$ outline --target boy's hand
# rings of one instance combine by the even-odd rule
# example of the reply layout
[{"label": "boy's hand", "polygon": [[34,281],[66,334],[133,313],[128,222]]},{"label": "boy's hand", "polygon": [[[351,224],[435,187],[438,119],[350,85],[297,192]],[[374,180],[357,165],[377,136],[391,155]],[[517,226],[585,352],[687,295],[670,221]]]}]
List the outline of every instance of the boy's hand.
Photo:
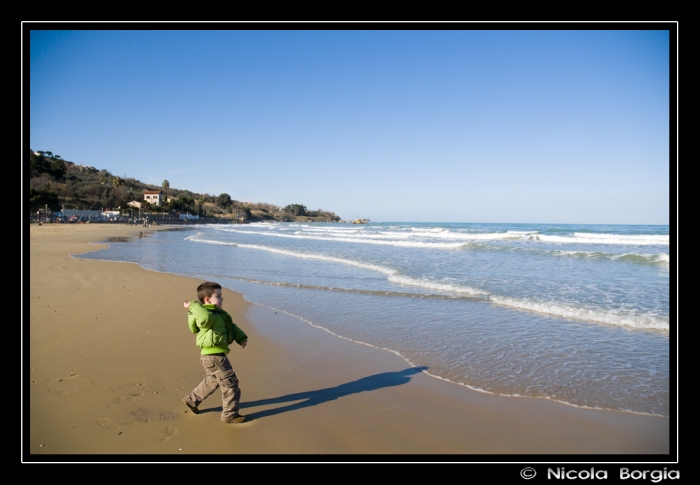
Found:
[{"label": "boy's hand", "polygon": [[241,346],[244,350],[247,344],[247,341],[246,341],[242,343]]},{"label": "boy's hand", "polygon": [[183,305],[185,309],[189,309],[189,303],[188,301],[184,301],[183,304]]}]

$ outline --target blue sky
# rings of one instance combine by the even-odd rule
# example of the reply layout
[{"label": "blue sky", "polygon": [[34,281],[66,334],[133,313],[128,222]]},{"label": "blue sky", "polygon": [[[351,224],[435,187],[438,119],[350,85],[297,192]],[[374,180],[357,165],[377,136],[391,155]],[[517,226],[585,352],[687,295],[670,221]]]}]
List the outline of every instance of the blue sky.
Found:
[{"label": "blue sky", "polygon": [[364,217],[377,221],[519,222],[669,224],[670,193],[669,127],[669,93],[669,36],[667,31],[405,30],[274,31],[236,30],[104,30],[31,31],[29,50],[30,148],[58,153],[65,159],[158,185],[166,178],[172,187],[216,195],[226,192],[235,200],[285,205],[293,203],[334,211],[344,219]]}]

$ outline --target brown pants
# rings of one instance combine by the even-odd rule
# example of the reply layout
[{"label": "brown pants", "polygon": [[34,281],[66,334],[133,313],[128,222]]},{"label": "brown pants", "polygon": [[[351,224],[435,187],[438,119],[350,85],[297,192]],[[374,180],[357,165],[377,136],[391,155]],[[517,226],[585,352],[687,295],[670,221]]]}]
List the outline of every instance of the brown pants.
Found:
[{"label": "brown pants", "polygon": [[221,420],[226,421],[239,415],[238,411],[241,392],[238,386],[239,382],[233,369],[226,355],[201,355],[200,362],[206,371],[206,376],[201,382],[186,398],[196,407],[205,399],[217,390],[217,388],[221,388],[223,402]]}]

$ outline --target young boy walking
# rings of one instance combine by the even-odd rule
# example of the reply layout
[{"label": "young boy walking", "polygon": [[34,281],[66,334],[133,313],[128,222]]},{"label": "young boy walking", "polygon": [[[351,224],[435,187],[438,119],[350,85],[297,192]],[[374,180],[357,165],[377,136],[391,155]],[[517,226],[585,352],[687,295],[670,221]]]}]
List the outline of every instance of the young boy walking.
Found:
[{"label": "young boy walking", "polygon": [[223,299],[220,284],[213,282],[204,282],[197,287],[198,301],[184,301],[184,306],[188,311],[188,324],[191,332],[196,335],[196,345],[202,349],[200,361],[206,372],[206,377],[191,393],[182,399],[185,404],[195,415],[199,413],[198,406],[206,398],[220,388],[222,393],[223,407],[221,418],[224,423],[242,423],[246,418],[238,413],[241,392],[238,385],[239,381],[227,357],[229,346],[234,341],[245,348],[247,344],[247,335],[233,323],[230,315],[222,309]]}]

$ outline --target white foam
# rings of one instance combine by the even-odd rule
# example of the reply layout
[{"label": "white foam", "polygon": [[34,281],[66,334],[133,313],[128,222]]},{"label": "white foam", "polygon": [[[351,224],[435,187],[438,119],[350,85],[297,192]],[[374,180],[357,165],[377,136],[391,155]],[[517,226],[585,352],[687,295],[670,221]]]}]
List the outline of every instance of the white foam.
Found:
[{"label": "white foam", "polygon": [[319,227],[306,227],[302,229],[309,232],[332,233],[346,234],[347,233],[358,233],[364,231],[364,227],[350,227],[346,228],[338,227],[331,228]]},{"label": "white foam", "polygon": [[600,244],[623,245],[669,245],[669,235],[627,235],[607,234],[575,233],[571,236],[547,235],[539,234],[539,239],[545,242],[570,243],[581,244]]},{"label": "white foam", "polygon": [[236,243],[235,245],[239,247],[261,250],[284,255],[305,259],[333,262],[347,265],[377,271],[388,275],[392,275],[397,272],[390,268],[372,264],[360,262],[342,258],[338,258],[319,254],[307,253],[302,253],[294,251],[280,249],[266,246]]},{"label": "white foam", "polygon": [[197,233],[199,234],[192,235],[185,238],[185,240],[187,240],[204,243],[207,244],[222,245],[231,246],[237,246],[237,244],[232,242],[217,241],[215,240],[201,239],[197,237],[203,233]]},{"label": "white foam", "polygon": [[200,238],[202,232],[185,239],[205,243],[226,245],[265,251],[278,254],[304,259],[332,262],[379,272],[388,276],[388,281],[397,284],[421,288],[429,290],[459,294],[488,296],[490,302],[499,305],[521,310],[533,311],[543,314],[597,323],[666,332],[669,330],[668,318],[632,313],[614,312],[573,306],[554,302],[541,302],[498,296],[479,289],[463,285],[412,277],[400,274],[397,270],[384,266],[314,253],[305,253],[255,244],[227,243]]},{"label": "white foam", "polygon": [[562,250],[557,250],[550,253],[556,256],[563,256],[585,258],[593,258],[613,260],[626,260],[641,263],[654,263],[666,265],[670,263],[669,255],[666,253],[651,254],[647,253],[633,253],[615,254],[602,252],[590,251]]},{"label": "white foam", "polygon": [[638,261],[646,263],[655,263],[663,265],[668,265],[670,262],[670,256],[666,253],[650,254],[630,253],[624,253],[626,254],[616,255],[611,258],[614,259],[618,259],[627,260]]},{"label": "white foam", "polygon": [[576,307],[554,302],[540,302],[497,296],[491,296],[490,301],[495,304],[518,309],[522,309],[555,316],[604,324],[629,327],[647,330],[656,330],[664,332],[669,331],[669,323],[667,318],[641,314],[605,311],[580,307]]},{"label": "white foam", "polygon": [[397,274],[389,276],[389,281],[409,286],[419,287],[427,289],[460,294],[475,295],[487,295],[488,293],[484,291],[463,285],[458,285],[433,281],[425,279],[414,278]]},{"label": "white foam", "polygon": [[488,295],[484,291],[467,286],[433,281],[425,279],[411,277],[399,274],[397,270],[383,266],[330,256],[320,254],[308,253],[304,253],[260,245],[236,243],[225,243],[197,238],[201,233],[185,239],[211,244],[221,244],[259,250],[304,259],[332,262],[375,271],[379,272],[388,276],[389,281],[397,284],[427,289],[460,294],[475,295]]},{"label": "white foam", "polygon": [[256,231],[249,231],[230,229],[226,229],[227,232],[234,232],[246,234],[252,234],[304,240],[335,241],[354,243],[395,246],[402,247],[427,248],[433,248],[452,249],[461,247],[463,243],[442,243],[413,241],[379,240],[377,236],[373,236],[360,238],[342,237],[324,237],[300,234],[290,234],[268,233]]},{"label": "white foam", "polygon": [[435,379],[448,383],[470,389],[476,392],[492,395],[497,395],[517,398],[528,397],[534,397],[540,399],[544,399],[581,409],[621,411],[633,414],[653,416],[664,416],[666,415],[635,411],[627,409],[615,409],[603,407],[587,406],[579,404],[575,404],[566,400],[554,398],[548,395],[531,396],[517,392],[497,392],[484,389],[481,387],[443,377],[427,371],[425,366],[422,366],[414,362],[400,352],[391,348],[377,345],[347,337],[315,323],[308,319],[292,313],[280,308],[255,302],[251,302],[257,305],[282,313],[299,320],[317,329],[325,332],[337,338],[348,341],[352,343],[392,353],[402,359],[410,366]]}]

